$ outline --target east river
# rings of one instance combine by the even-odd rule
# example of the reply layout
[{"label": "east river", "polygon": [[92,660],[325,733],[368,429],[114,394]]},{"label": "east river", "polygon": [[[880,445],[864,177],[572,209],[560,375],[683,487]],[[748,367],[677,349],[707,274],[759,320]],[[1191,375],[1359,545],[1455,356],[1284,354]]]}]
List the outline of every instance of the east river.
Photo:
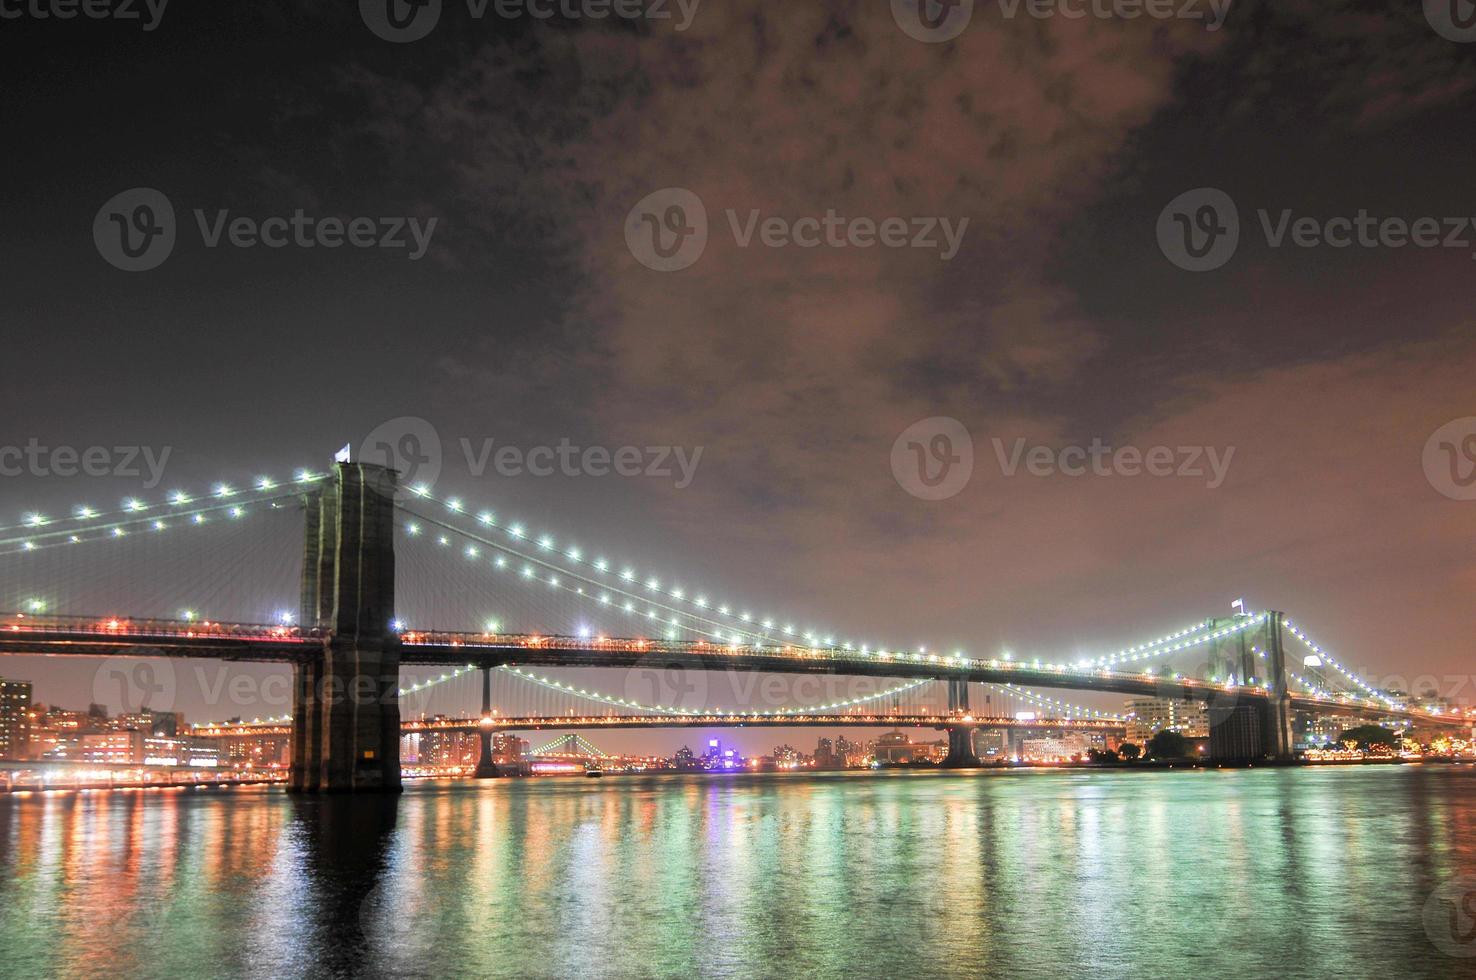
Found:
[{"label": "east river", "polygon": [[34,794],[0,797],[0,975],[7,977],[932,977],[1476,977],[1476,769],[1413,765],[1197,772],[1001,771],[557,778],[413,784],[398,798],[301,799],[267,788]]}]

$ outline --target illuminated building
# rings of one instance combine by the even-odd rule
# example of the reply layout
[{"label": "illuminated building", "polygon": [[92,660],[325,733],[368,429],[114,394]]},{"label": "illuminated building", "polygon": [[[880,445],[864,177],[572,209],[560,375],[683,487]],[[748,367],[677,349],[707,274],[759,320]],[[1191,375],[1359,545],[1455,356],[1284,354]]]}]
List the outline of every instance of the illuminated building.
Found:
[{"label": "illuminated building", "polygon": [[1057,735],[1024,740],[1021,744],[1021,757],[1027,761],[1058,762],[1068,761],[1084,757],[1091,745],[1090,741],[1086,736],[1079,733],[1062,733]]},{"label": "illuminated building", "polygon": [[144,744],[145,740],[144,733],[137,730],[86,733],[80,736],[79,751],[80,761],[91,763],[124,764],[141,764],[145,758]]},{"label": "illuminated building", "polygon": [[1191,738],[1201,738],[1209,735],[1209,721],[1205,703],[1201,701],[1151,697],[1137,697],[1126,702],[1128,716],[1126,741],[1140,745],[1144,744],[1160,731],[1174,731]]},{"label": "illuminated building", "polygon": [[907,735],[899,731],[894,731],[880,736],[872,745],[872,754],[877,764],[888,765],[906,764],[916,762],[941,762],[947,755],[948,742],[944,740],[928,743],[912,743]]},{"label": "illuminated building", "polygon": [[0,679],[0,759],[22,759],[28,757],[30,746],[30,717],[32,686],[30,682]]},{"label": "illuminated building", "polygon": [[974,742],[975,753],[981,758],[996,758],[1009,755],[1009,735],[1006,729],[983,729],[975,731]]},{"label": "illuminated building", "polygon": [[492,744],[493,761],[500,765],[514,765],[522,762],[530,753],[530,744],[527,740],[510,733],[498,733],[493,736]]}]

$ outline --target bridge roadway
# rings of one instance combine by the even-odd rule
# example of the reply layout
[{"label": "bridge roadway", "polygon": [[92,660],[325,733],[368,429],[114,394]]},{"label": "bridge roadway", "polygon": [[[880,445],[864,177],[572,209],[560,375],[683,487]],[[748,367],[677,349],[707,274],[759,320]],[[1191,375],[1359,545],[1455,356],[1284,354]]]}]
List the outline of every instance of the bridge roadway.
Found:
[{"label": "bridge roadway", "polygon": [[[1261,686],[1228,686],[1187,677],[1115,671],[1096,666],[1038,665],[1025,662],[777,645],[733,645],[708,642],[546,635],[408,631],[400,634],[400,666],[513,666],[680,669],[967,680],[986,683],[1218,702],[1256,703],[1270,696]],[[304,663],[320,656],[330,636],[326,631],[288,626],[89,617],[69,618],[8,614],[0,628],[0,654],[157,657],[180,657],[259,662]],[[1373,718],[1393,717],[1428,726],[1467,727],[1462,719],[1407,710],[1392,710],[1371,700],[1333,699],[1293,694],[1292,709]]]},{"label": "bridge roadway", "polygon": [[[1108,734],[1125,732],[1124,724],[1118,721],[1050,718],[1030,720],[1007,717],[957,716],[940,713],[895,713],[829,714],[789,714],[736,713],[677,715],[491,716],[487,718],[434,719],[402,721],[401,734],[452,732],[467,733],[520,731],[655,728],[763,727],[865,727],[1021,729],[1035,731],[1092,731]],[[287,736],[292,732],[289,725],[244,723],[235,725],[205,725],[193,729],[191,735],[209,737]]]}]

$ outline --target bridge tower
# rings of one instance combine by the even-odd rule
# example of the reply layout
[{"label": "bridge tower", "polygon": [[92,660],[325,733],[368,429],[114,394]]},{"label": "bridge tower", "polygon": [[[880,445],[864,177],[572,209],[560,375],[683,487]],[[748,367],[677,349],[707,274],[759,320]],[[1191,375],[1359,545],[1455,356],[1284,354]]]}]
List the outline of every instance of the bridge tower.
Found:
[{"label": "bridge tower", "polygon": [[1268,756],[1279,761],[1290,761],[1294,756],[1293,748],[1294,744],[1291,703],[1283,642],[1283,630],[1284,612],[1267,612],[1265,633],[1266,679],[1271,683],[1270,695],[1263,719],[1263,743]]},{"label": "bridge tower", "polygon": [[[978,768],[981,764],[973,745],[973,725],[967,726],[949,726],[947,730],[949,744],[948,753],[943,763],[945,768]],[[950,679],[946,681],[948,688],[948,706],[950,714],[956,716],[968,715],[969,695],[967,680]]]},{"label": "bridge tower", "polygon": [[491,668],[482,667],[480,672],[482,679],[482,716],[483,726],[479,734],[480,748],[479,759],[473,776],[478,779],[494,778],[500,775],[493,756],[492,747],[493,736],[488,723],[492,709],[491,686]]},{"label": "bridge tower", "polygon": [[[1284,612],[1266,612],[1263,627],[1254,633],[1260,637],[1259,651],[1265,657],[1258,663],[1244,632],[1240,634],[1238,656],[1233,651],[1228,664],[1237,669],[1242,680],[1254,678],[1256,684],[1267,684],[1267,696],[1241,700],[1233,697],[1211,703],[1209,710],[1211,759],[1227,762],[1289,761],[1294,758],[1291,700],[1283,639]],[[1225,662],[1211,663],[1217,671],[1225,668]]]},{"label": "bridge tower", "polygon": [[396,486],[396,472],[379,465],[340,462],[325,484],[306,497],[305,545],[301,602],[301,623],[324,631],[324,647],[295,666],[292,758],[288,791],[296,793],[397,792],[401,789],[399,761],[399,640],[391,628],[394,612],[393,502]]}]

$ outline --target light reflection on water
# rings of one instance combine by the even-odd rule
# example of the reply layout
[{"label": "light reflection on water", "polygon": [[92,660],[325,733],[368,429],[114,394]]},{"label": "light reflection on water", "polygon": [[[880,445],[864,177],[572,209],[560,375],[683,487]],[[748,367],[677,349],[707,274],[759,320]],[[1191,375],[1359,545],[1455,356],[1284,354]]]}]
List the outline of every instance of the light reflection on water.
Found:
[{"label": "light reflection on water", "polygon": [[414,785],[401,798],[290,798],[277,789],[49,794],[0,798],[0,951],[5,976],[670,976],[1121,975],[1476,976],[1476,959],[1451,959],[1430,940],[1421,918],[1436,886],[1476,875],[1476,770],[1413,767],[1206,772],[1044,772],[820,774],[512,780]]}]

